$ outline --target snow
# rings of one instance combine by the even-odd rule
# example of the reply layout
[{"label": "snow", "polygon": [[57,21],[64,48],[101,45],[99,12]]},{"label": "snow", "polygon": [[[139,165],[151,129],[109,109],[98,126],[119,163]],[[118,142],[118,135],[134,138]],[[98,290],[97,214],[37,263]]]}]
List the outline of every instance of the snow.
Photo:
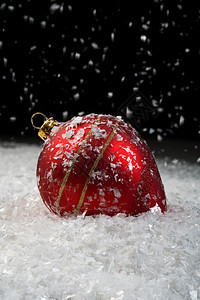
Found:
[{"label": "snow", "polygon": [[141,35],[140,39],[142,40],[140,41],[146,42],[147,38],[145,35]]},{"label": "snow", "polygon": [[51,5],[50,8],[50,12],[53,13],[54,13],[60,9],[60,5],[55,3]]},{"label": "snow", "polygon": [[108,92],[107,95],[108,98],[112,98],[113,97],[113,93],[112,92]]},{"label": "snow", "polygon": [[99,50],[99,47],[97,43],[93,42],[91,45],[93,49],[97,50],[98,48]]},{"label": "snow", "polygon": [[35,145],[21,144],[1,144],[0,149],[0,225],[1,229],[0,238],[1,255],[0,260],[0,299],[15,299],[88,299],[200,299],[200,293],[200,217],[200,167],[198,163],[176,159],[176,164],[172,158],[164,157],[157,160],[168,198],[168,212],[163,216],[157,209],[136,217],[127,217],[120,215],[113,217],[102,215],[95,217],[73,216],[63,219],[49,212],[42,202],[36,184],[36,178],[35,173],[37,160],[41,147]]},{"label": "snow", "polygon": [[46,21],[41,21],[41,23],[40,23],[42,28],[44,28],[42,29],[46,28]]},{"label": "snow", "polygon": [[75,93],[73,97],[75,101],[79,100],[80,96],[79,92],[78,94],[77,92],[76,95]]}]

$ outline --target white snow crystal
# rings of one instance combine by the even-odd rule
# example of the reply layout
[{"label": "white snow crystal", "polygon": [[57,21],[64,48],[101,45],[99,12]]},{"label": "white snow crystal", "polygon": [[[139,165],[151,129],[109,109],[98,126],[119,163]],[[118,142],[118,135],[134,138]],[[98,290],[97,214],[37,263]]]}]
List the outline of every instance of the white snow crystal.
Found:
[{"label": "white snow crystal", "polygon": [[68,5],[68,10],[71,11],[72,11],[72,6],[70,5]]},{"label": "white snow crystal", "polygon": [[100,129],[96,124],[92,129],[92,133],[95,139],[106,138],[108,135],[105,129]]},{"label": "white snow crystal", "polygon": [[99,47],[97,43],[94,42],[91,44],[92,48],[96,50],[97,49],[99,49]]},{"label": "white snow crystal", "polygon": [[172,161],[172,163],[176,165],[179,161],[178,159],[174,158]]},{"label": "white snow crystal", "polygon": [[116,134],[116,140],[118,141],[122,141],[123,140],[123,136],[119,134]]},{"label": "white snow crystal", "polygon": [[142,40],[140,41],[146,42],[147,38],[146,35],[141,35],[140,39]]},{"label": "white snow crystal", "polygon": [[17,118],[15,117],[17,116],[12,116],[11,118],[10,116],[10,121],[13,122],[15,122]]},{"label": "white snow crystal", "polygon": [[112,98],[113,97],[113,93],[112,92],[108,92],[107,95],[108,98]]},{"label": "white snow crystal", "polygon": [[133,169],[133,165],[131,159],[128,164],[129,170],[132,171]]},{"label": "white snow crystal", "polygon": [[10,12],[14,11],[14,6],[10,6],[12,5],[8,6],[8,9]]},{"label": "white snow crystal", "polygon": [[41,21],[41,23],[40,23],[42,28],[44,28],[42,29],[46,28],[46,21]]},{"label": "white snow crystal", "polygon": [[63,121],[66,121],[68,117],[68,111],[63,111],[62,115],[63,117]]},{"label": "white snow crystal", "polygon": [[155,129],[151,128],[149,130],[149,134],[151,134],[155,132]]},{"label": "white snow crystal", "polygon": [[80,58],[80,53],[76,52],[75,55],[75,59],[79,60]]},{"label": "white snow crystal", "polygon": [[153,213],[157,212],[161,212],[161,210],[157,203],[156,204],[154,207],[150,208],[150,211]]},{"label": "white snow crystal", "polygon": [[3,59],[4,67],[7,67],[8,59],[4,57]]},{"label": "white snow crystal", "polygon": [[91,60],[89,60],[88,64],[89,66],[93,66],[94,62]]},{"label": "white snow crystal", "polygon": [[121,196],[121,194],[118,188],[116,186],[113,190],[114,194],[115,197],[120,198]]},{"label": "white snow crystal", "polygon": [[65,135],[67,139],[69,139],[74,135],[74,131],[75,130],[71,129],[67,131]]},{"label": "white snow crystal", "polygon": [[192,290],[194,291],[190,291],[190,295],[192,300],[197,300],[198,299],[197,295],[198,295],[196,290]]},{"label": "white snow crystal", "polygon": [[81,123],[82,119],[82,117],[80,116],[78,116],[74,118],[71,120],[70,126],[74,127],[78,127],[76,126]]},{"label": "white snow crystal", "polygon": [[50,181],[52,181],[52,170],[51,168],[47,174],[47,179]]},{"label": "white snow crystal", "polygon": [[181,114],[179,121],[179,125],[182,126],[183,125],[185,120],[183,116]]},{"label": "white snow crystal", "polygon": [[50,11],[51,13],[55,13],[56,11],[60,9],[60,5],[56,3],[52,4],[50,7]]},{"label": "white snow crystal", "polygon": [[30,16],[28,19],[30,25],[32,25],[34,22],[34,18]]},{"label": "white snow crystal", "polygon": [[129,119],[131,119],[133,115],[133,111],[128,107],[126,107],[126,117]]},{"label": "white snow crystal", "polygon": [[96,68],[95,67],[95,72],[98,74],[100,74],[101,70]]},{"label": "white snow crystal", "polygon": [[76,95],[75,93],[73,97],[75,101],[79,100],[80,96],[79,92],[78,94],[77,92]]},{"label": "white snow crystal", "polygon": [[110,165],[112,169],[116,168],[116,164],[112,163],[110,163]]},{"label": "white snow crystal", "polygon": [[105,194],[103,190],[104,189],[99,189],[99,195],[104,196],[105,196]]},{"label": "white snow crystal", "polygon": [[157,138],[158,142],[161,142],[163,139],[163,137],[159,134],[158,133]]},{"label": "white snow crystal", "polygon": [[149,28],[150,27],[146,24],[143,24],[142,27],[144,30],[148,30]]},{"label": "white snow crystal", "polygon": [[81,128],[76,135],[76,140],[78,140],[84,136],[85,132],[86,131],[82,128]]},{"label": "white snow crystal", "polygon": [[79,113],[78,111],[78,116],[82,116],[86,113],[84,111],[80,111]]},{"label": "white snow crystal", "polygon": [[126,152],[131,154],[132,156],[134,153],[130,148],[128,145],[125,149],[124,147],[124,149]]}]

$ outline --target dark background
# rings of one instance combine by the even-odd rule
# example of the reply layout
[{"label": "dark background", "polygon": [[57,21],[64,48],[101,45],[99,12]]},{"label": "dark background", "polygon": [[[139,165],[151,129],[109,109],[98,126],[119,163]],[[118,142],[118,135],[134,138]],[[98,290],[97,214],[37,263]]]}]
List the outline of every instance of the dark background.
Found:
[{"label": "dark background", "polygon": [[[138,129],[141,134],[154,136],[159,139],[171,136],[180,138],[197,140],[200,136],[200,112],[199,108],[200,90],[200,6],[199,2],[175,0],[171,1],[131,1],[127,3],[123,1],[107,1],[107,5],[98,6],[94,0],[91,5],[84,1],[63,1],[59,0],[21,1],[0,1],[0,128],[1,136],[27,136],[34,135],[30,120],[33,113],[39,111],[60,121],[65,121],[78,114],[99,113],[107,113],[119,115],[121,106],[138,91],[142,94],[156,112],[154,116],[150,114],[147,119],[143,121]],[[135,120],[127,119],[134,126]]]}]

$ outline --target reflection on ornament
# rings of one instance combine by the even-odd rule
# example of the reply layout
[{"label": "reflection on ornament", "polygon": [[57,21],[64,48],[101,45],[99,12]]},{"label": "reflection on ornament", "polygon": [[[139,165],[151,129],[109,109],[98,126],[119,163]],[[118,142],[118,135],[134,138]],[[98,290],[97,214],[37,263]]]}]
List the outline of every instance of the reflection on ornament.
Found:
[{"label": "reflection on ornament", "polygon": [[69,121],[64,123],[58,123],[51,118],[46,120],[39,131],[40,136],[45,140],[44,146],[38,159],[37,172],[37,177],[38,187],[42,198],[46,206],[53,212],[62,216],[68,213],[86,213],[86,215],[105,214],[112,216],[119,213],[123,213],[127,215],[135,215],[149,210],[156,206],[163,212],[166,210],[166,199],[164,189],[154,157],[146,143],[132,127],[124,122],[120,117],[116,117],[109,115],[103,115],[92,114],[82,117],[76,117]]}]

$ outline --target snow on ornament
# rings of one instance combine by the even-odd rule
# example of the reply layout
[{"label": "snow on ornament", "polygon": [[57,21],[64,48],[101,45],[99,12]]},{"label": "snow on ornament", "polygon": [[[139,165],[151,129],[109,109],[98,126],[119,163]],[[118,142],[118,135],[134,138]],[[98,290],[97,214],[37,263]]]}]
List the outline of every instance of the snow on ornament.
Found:
[{"label": "snow on ornament", "polygon": [[166,209],[166,198],[161,178],[154,157],[146,143],[132,127],[124,122],[121,118],[109,115],[103,115],[91,114],[84,116],[75,117],[71,120],[63,123],[59,123],[51,118],[47,119],[42,113],[46,120],[41,127],[36,127],[33,123],[33,119],[37,113],[32,116],[32,123],[34,127],[39,129],[38,135],[45,141],[44,145],[39,157],[37,167],[37,182],[40,193],[44,203],[53,213],[63,216],[69,213],[84,213],[88,215],[105,214],[111,216],[121,213],[128,215],[134,215],[151,210],[155,207],[160,209],[163,213]]}]

